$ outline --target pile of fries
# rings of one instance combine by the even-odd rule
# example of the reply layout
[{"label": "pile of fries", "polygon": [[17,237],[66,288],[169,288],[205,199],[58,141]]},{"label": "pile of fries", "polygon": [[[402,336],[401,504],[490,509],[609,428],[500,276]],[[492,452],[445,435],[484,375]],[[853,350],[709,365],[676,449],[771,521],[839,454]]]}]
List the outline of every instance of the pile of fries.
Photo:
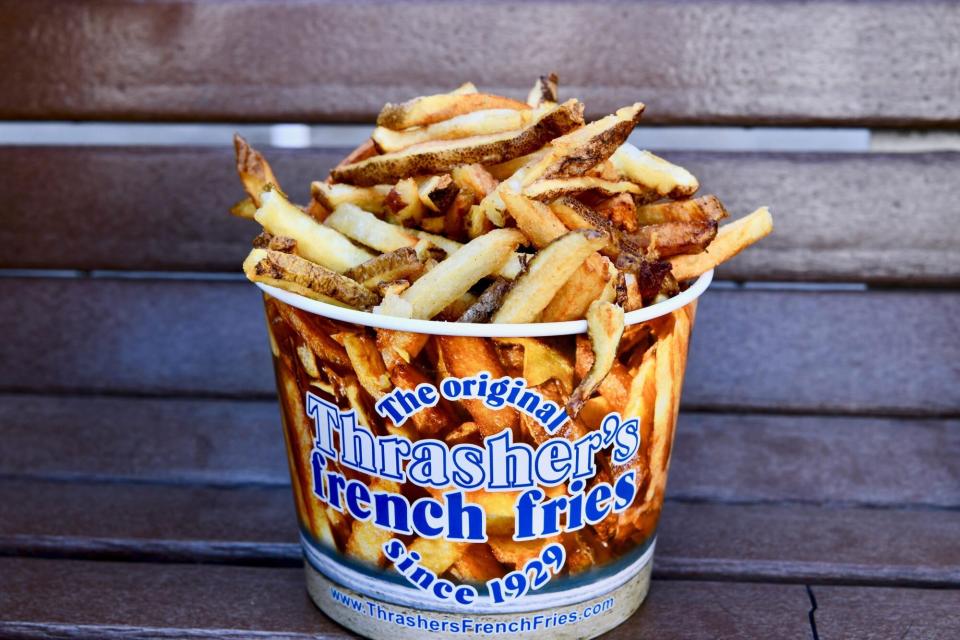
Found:
[{"label": "pile of fries", "polygon": [[[230,212],[256,220],[263,228],[243,266],[248,278],[331,304],[408,318],[478,323],[527,323],[587,319],[588,334],[539,339],[438,336],[373,328],[321,318],[269,297],[265,298],[297,505],[303,526],[322,543],[370,564],[383,565],[382,544],[395,535],[311,500],[312,425],[302,406],[309,390],[357,413],[358,420],[376,433],[468,444],[510,428],[515,440],[536,446],[548,437],[541,426],[511,408],[491,409],[478,400],[442,401],[398,427],[372,410],[376,401],[395,388],[415,389],[420,383],[487,372],[493,377],[523,377],[531,388],[565,408],[571,419],[562,435],[574,439],[596,428],[609,412],[640,418],[642,446],[636,458],[619,468],[597,455],[600,472],[592,482],[608,481],[630,469],[637,471],[638,498],[628,510],[556,538],[522,543],[512,540],[514,493],[477,491],[469,497],[486,511],[489,543],[475,544],[427,538],[404,540],[433,572],[463,581],[485,581],[521,567],[547,544],[559,540],[568,550],[566,571],[577,573],[620,556],[652,536],[661,506],[695,304],[644,323],[625,326],[624,313],[666,300],[694,279],[771,232],[773,223],[765,206],[729,225],[718,225],[729,214],[715,195],[695,196],[700,184],[689,171],[626,142],[645,108],[638,102],[587,125],[578,100],[558,101],[556,76],[541,76],[525,102],[481,93],[469,82],[452,92],[384,106],[371,138],[348,155],[325,180],[312,183],[310,204],[291,204],[264,157],[236,136],[237,167],[247,195]],[[404,493],[412,502],[426,491],[341,469],[344,477],[360,479],[375,489]]]}]

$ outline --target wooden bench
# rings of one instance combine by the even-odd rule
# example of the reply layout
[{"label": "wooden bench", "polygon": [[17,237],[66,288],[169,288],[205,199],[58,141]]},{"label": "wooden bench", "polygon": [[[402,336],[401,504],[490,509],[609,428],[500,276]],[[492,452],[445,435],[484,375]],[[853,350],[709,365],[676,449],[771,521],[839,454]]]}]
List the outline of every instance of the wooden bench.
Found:
[{"label": "wooden bench", "polygon": [[[316,610],[306,596],[258,291],[236,275],[254,229],[224,213],[239,191],[228,148],[110,147],[0,147],[0,269],[0,637],[350,637]],[[689,167],[737,213],[768,202],[776,213],[777,233],[721,270],[698,313],[651,593],[638,613],[609,637],[704,638],[949,638],[960,631],[960,259],[956,184],[960,154],[952,152],[886,154],[678,152],[666,156]],[[580,96],[596,116],[637,98],[649,104],[645,124],[813,125],[956,130],[960,123],[956,47],[960,11],[950,3],[779,2],[749,0],[572,4],[272,2],[0,2],[0,57],[7,61],[0,120],[370,122],[382,102],[446,89],[467,78],[492,91],[522,94],[532,76],[556,68],[565,94]],[[345,149],[270,150],[270,160],[301,201],[310,179],[324,175]]]}]

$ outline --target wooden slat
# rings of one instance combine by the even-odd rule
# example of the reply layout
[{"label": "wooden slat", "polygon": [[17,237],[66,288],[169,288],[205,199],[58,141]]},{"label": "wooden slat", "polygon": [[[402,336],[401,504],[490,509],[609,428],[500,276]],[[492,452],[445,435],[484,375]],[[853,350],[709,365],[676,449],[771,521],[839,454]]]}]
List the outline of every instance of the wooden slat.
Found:
[{"label": "wooden slat", "polygon": [[[920,509],[840,509],[798,505],[734,505],[667,501],[658,535],[655,575],[666,578],[903,585],[960,586],[960,551],[954,543],[958,516],[955,511]],[[301,560],[290,493],[288,487],[233,488],[44,482],[35,480],[7,480],[0,483],[0,555],[283,566],[298,566]]]},{"label": "wooden slat", "polygon": [[855,638],[874,639],[897,638],[909,640],[954,640],[960,627],[960,590],[936,590],[869,588],[855,588],[814,586],[813,591],[818,607],[815,613],[816,624],[820,638]]},{"label": "wooden slat", "polygon": [[[717,289],[702,298],[683,397],[687,407],[943,414],[955,414],[960,402],[959,342],[934,338],[954,335],[960,311],[960,295],[948,292],[866,292],[733,291]],[[272,394],[274,388],[257,290],[247,282],[3,278],[0,289],[0,361],[30,364],[0,369],[0,389],[58,391],[76,390],[165,394]]]},{"label": "wooden slat", "polygon": [[[748,503],[793,503],[960,509],[960,488],[955,461],[960,458],[960,420],[921,420],[806,416],[730,415],[683,411],[680,417],[670,479],[670,496],[676,500]],[[0,428],[5,446],[0,451],[0,477],[28,477],[60,480],[200,483],[207,485],[287,485],[288,477],[277,408],[272,402],[49,397],[0,395]],[[64,437],[65,425],[69,425],[69,437]]]},{"label": "wooden slat", "polygon": [[[960,229],[954,222],[960,213],[952,188],[953,178],[960,170],[960,153],[897,154],[781,154],[675,152],[663,155],[688,166],[703,180],[703,193],[718,193],[736,217],[767,203],[775,214],[776,232],[720,270],[719,278],[778,280],[831,280],[960,284],[960,264],[952,253],[960,243]],[[229,148],[42,148],[0,147],[0,199],[7,203],[0,238],[1,244],[19,249],[0,254],[0,267],[86,269],[217,270],[238,272],[257,225],[227,216],[225,211],[241,194]],[[343,149],[294,150],[266,150],[284,187],[296,200],[306,202],[310,180],[323,177],[344,153]]]},{"label": "wooden slat", "polygon": [[[156,565],[0,558],[0,634],[33,637],[109,638],[180,637],[259,637],[340,639],[356,637],[331,622],[311,604],[304,589],[302,569]],[[798,585],[778,585],[656,581],[647,602],[630,620],[607,636],[613,640],[633,638],[639,631],[660,638],[714,638],[717,629],[737,629],[739,638],[804,637],[809,631],[806,614],[810,604],[804,589]]]},{"label": "wooden slat", "polygon": [[[185,1],[154,3],[90,1],[62,2],[5,3],[0,16],[0,57],[19,61],[7,74],[7,90],[0,98],[0,119],[271,120],[370,120],[385,102],[448,89],[468,79],[489,90],[523,96],[536,74],[559,71],[564,95],[582,96],[593,113],[606,112],[638,98],[648,103],[651,123],[809,123],[940,126],[960,123],[953,37],[960,27],[960,14],[952,3],[931,0],[909,3],[867,3],[843,0],[826,3],[755,2],[748,0],[574,4],[538,1],[511,5],[462,1],[377,3],[266,1],[236,3]],[[402,25],[415,25],[419,37],[412,37]]]}]

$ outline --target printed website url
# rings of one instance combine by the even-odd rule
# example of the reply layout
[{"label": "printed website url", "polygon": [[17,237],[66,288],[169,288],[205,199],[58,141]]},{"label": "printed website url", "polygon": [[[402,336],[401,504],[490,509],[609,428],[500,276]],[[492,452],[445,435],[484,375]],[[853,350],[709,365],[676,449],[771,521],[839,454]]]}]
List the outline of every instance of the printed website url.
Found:
[{"label": "printed website url", "polygon": [[462,634],[489,635],[541,631],[573,624],[599,615],[613,608],[615,599],[611,596],[599,602],[576,609],[548,614],[520,615],[516,617],[495,621],[476,620],[466,615],[458,620],[439,619],[420,613],[413,614],[394,611],[374,601],[348,595],[331,586],[330,591],[332,599],[338,604],[363,615],[402,627],[424,631]]}]

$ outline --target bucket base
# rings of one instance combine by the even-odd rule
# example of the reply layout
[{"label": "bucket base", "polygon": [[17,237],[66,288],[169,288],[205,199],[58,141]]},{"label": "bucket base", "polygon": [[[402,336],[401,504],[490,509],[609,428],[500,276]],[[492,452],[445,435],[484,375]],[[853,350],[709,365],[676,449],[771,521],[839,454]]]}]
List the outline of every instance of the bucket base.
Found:
[{"label": "bucket base", "polygon": [[307,589],[314,603],[328,616],[345,627],[372,640],[417,640],[426,637],[441,639],[460,640],[498,636],[513,639],[549,638],[559,640],[583,640],[596,637],[619,625],[634,613],[648,593],[652,566],[652,557],[636,575],[619,587],[603,595],[575,604],[520,613],[498,614],[449,613],[416,609],[392,604],[366,596],[333,582],[305,562]]}]

